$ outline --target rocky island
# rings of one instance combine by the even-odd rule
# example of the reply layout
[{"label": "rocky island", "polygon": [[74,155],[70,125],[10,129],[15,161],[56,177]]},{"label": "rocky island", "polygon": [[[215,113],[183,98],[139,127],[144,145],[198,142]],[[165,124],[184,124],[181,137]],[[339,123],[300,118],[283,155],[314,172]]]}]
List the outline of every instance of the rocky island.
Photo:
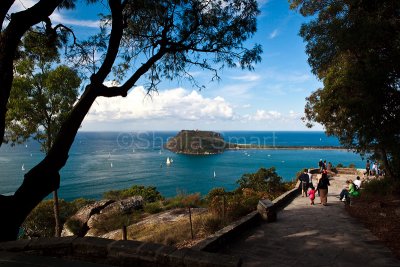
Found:
[{"label": "rocky island", "polygon": [[196,155],[201,155],[218,154],[222,153],[226,150],[240,150],[257,149],[274,150],[278,149],[295,150],[344,150],[345,148],[338,146],[286,146],[276,145],[254,144],[246,144],[232,143],[225,141],[220,133],[211,131],[187,130],[181,130],[175,137],[169,139],[165,147],[171,151],[176,153]]},{"label": "rocky island", "polygon": [[227,148],[228,144],[224,140],[220,133],[215,132],[211,131],[187,130],[182,130],[174,137],[167,141],[166,148],[175,153],[190,154],[198,155],[217,154],[221,153]]}]

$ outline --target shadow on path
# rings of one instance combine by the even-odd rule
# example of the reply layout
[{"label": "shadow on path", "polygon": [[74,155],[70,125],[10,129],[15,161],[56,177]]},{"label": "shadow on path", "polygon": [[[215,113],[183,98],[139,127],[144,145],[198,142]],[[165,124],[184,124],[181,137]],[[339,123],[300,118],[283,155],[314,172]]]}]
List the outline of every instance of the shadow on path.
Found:
[{"label": "shadow on path", "polygon": [[337,197],[344,184],[346,179],[354,177],[335,176],[330,180],[331,184],[328,196],[328,206],[319,205],[319,197],[315,198],[317,205],[311,206],[308,198],[300,196],[296,198],[284,209],[278,213],[278,220],[273,223],[264,223],[258,227],[251,229],[235,242],[220,250],[219,253],[235,255],[242,257],[244,266],[353,266],[400,266],[400,262],[392,254],[376,237],[353,218],[349,216],[345,210],[344,205]]}]

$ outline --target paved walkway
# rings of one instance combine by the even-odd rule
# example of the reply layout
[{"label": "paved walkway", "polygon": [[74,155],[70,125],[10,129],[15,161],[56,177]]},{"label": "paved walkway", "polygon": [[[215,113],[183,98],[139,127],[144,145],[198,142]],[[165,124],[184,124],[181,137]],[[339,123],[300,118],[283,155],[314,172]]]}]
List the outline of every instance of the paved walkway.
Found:
[{"label": "paved walkway", "polygon": [[355,176],[347,175],[331,177],[328,198],[328,206],[319,205],[319,197],[316,197],[316,206],[311,206],[308,198],[299,196],[283,210],[279,212],[277,222],[264,224],[251,230],[239,241],[220,251],[220,253],[242,256],[244,262],[243,266],[261,266],[266,267],[271,266],[275,267],[286,266],[333,266],[337,267],[358,266],[366,267],[387,266],[400,266],[400,262],[392,254],[373,234],[354,219],[349,216],[345,210],[344,205],[337,197],[345,184],[345,180]]}]

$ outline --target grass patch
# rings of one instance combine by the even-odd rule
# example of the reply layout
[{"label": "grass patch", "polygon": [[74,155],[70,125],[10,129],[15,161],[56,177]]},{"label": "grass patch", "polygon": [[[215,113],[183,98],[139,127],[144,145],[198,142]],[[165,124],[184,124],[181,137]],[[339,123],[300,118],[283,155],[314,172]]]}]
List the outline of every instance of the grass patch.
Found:
[{"label": "grass patch", "polygon": [[112,231],[120,229],[124,226],[127,226],[137,222],[141,219],[143,218],[143,213],[141,212],[136,211],[130,214],[115,213],[111,213],[106,216],[101,216],[101,220],[95,221],[93,225],[93,229],[95,229],[97,235],[101,235]]},{"label": "grass patch", "polygon": [[[149,224],[131,225],[128,229],[128,238],[141,241],[158,243],[166,245],[171,245],[173,246],[191,239],[191,233],[189,216],[186,217],[178,220],[179,221],[159,222]],[[203,214],[192,214],[193,231],[195,239],[207,237],[205,236],[212,234],[227,225],[221,218],[209,213],[205,213]]]}]

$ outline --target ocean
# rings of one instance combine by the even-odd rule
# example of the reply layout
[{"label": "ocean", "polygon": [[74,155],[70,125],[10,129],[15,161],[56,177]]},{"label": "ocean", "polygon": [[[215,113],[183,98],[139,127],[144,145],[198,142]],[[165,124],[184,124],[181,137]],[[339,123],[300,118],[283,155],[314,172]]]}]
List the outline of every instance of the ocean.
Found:
[{"label": "ocean", "polygon": [[[79,132],[70,151],[68,162],[61,172],[61,183],[58,196],[66,200],[71,200],[81,197],[92,199],[100,199],[105,191],[127,188],[133,185],[155,186],[165,197],[174,196],[179,192],[190,193],[200,192],[203,196],[211,189],[217,187],[223,187],[227,190],[231,190],[237,187],[236,181],[244,174],[256,172],[261,167],[269,168],[274,166],[279,174],[286,182],[294,179],[297,172],[304,168],[317,167],[320,159],[330,162],[335,166],[340,163],[344,165],[355,164],[357,168],[363,168],[365,164],[359,155],[345,150],[330,150],[310,149],[288,150],[282,149],[250,150],[228,150],[221,154],[196,156],[192,155],[175,154],[163,148],[169,138],[175,136],[178,132]],[[12,147],[4,143],[0,149],[0,194],[12,194],[22,182],[24,173],[37,164],[44,156],[37,141],[31,140],[26,143]],[[226,141],[234,143],[280,146],[338,146],[339,142],[335,137],[328,137],[322,132],[283,132],[226,131],[221,133]],[[173,161],[168,167],[166,163],[168,157]]]}]

